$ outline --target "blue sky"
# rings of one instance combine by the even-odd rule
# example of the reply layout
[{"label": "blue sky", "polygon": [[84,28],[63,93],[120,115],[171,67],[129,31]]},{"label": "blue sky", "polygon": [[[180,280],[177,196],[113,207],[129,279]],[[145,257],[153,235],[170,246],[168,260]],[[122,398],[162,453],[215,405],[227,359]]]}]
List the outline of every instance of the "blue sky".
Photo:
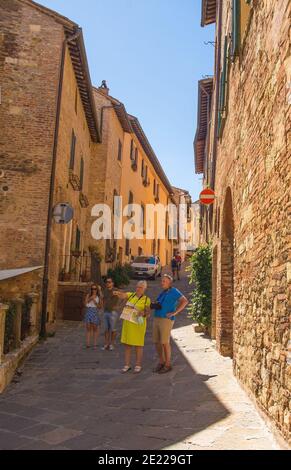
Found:
[{"label": "blue sky", "polygon": [[173,185],[187,189],[196,200],[201,188],[201,177],[196,175],[194,169],[193,141],[196,128],[197,112],[197,81],[205,75],[213,75],[214,49],[212,45],[204,45],[204,41],[213,41],[215,29],[211,26],[200,28],[201,0],[38,0],[38,2],[61,13],[79,24],[83,29],[91,76],[93,84],[98,85],[106,78],[111,94],[124,103],[128,112],[138,117],[169,179]]}]

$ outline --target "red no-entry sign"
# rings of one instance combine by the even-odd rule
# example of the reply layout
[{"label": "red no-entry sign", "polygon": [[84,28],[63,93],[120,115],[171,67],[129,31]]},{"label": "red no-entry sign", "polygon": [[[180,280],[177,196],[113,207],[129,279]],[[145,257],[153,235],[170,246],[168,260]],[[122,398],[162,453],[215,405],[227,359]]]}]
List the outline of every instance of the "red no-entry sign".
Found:
[{"label": "red no-entry sign", "polygon": [[212,189],[208,188],[205,188],[200,194],[200,203],[206,205],[210,205],[214,203],[215,197],[215,193]]}]

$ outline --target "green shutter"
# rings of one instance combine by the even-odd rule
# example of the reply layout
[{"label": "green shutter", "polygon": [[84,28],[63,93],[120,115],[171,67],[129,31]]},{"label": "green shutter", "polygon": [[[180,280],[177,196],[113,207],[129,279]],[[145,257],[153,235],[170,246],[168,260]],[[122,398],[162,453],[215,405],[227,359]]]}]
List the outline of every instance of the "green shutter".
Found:
[{"label": "green shutter", "polygon": [[80,187],[81,191],[83,189],[84,173],[84,160],[82,156],[80,163]]},{"label": "green shutter", "polygon": [[72,170],[74,169],[75,156],[76,144],[76,137],[74,131],[72,131],[71,144],[70,160],[70,164],[69,169]]},{"label": "green shutter", "polygon": [[76,233],[76,247],[75,245],[76,250],[79,250],[80,249],[81,239],[81,233],[78,227],[77,226]]},{"label": "green shutter", "polygon": [[225,112],[226,106],[226,88],[228,73],[228,38],[229,37],[225,36],[224,47],[224,51],[222,69],[219,88],[220,88],[219,94],[218,113],[218,119],[217,136],[219,137],[221,136],[223,120],[223,113]]},{"label": "green shutter", "polygon": [[232,57],[234,57],[238,55],[240,44],[240,0],[232,0],[232,42],[231,53]]}]

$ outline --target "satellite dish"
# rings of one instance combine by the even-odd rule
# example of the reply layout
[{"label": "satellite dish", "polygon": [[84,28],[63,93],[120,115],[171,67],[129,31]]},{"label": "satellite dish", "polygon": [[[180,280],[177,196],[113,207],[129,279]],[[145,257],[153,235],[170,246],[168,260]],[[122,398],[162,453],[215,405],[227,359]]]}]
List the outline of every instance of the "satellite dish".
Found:
[{"label": "satellite dish", "polygon": [[57,205],[56,205],[53,211],[53,218],[56,224],[67,224],[73,219],[74,215],[74,210],[70,204],[68,203],[61,203]]}]

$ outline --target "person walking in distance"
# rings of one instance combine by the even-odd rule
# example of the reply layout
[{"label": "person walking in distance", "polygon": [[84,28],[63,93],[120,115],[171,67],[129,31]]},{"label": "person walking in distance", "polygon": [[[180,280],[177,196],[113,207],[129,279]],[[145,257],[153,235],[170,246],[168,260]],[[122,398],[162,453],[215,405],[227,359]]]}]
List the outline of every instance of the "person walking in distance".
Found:
[{"label": "person walking in distance", "polygon": [[107,278],[105,288],[103,292],[104,315],[105,335],[105,342],[103,350],[107,350],[114,351],[114,346],[116,335],[116,327],[118,314],[116,310],[119,302],[118,296],[114,295],[114,282],[112,278]]},{"label": "person walking in distance", "polygon": [[175,256],[175,257],[177,264],[177,275],[179,281],[180,279],[180,275],[182,263],[182,259],[180,254],[178,251]]},{"label": "person walking in distance", "polygon": [[171,265],[173,281],[175,281],[178,276],[178,264],[176,259],[174,255],[171,261]]},{"label": "person walking in distance", "polygon": [[170,346],[171,331],[174,325],[175,319],[178,314],[184,310],[188,303],[187,298],[177,289],[173,287],[173,280],[172,276],[168,274],[164,274],[162,278],[162,291],[155,302],[151,304],[151,308],[154,309],[153,338],[159,358],[159,364],[154,368],[154,372],[162,374],[172,371],[171,358],[171,344]]}]

